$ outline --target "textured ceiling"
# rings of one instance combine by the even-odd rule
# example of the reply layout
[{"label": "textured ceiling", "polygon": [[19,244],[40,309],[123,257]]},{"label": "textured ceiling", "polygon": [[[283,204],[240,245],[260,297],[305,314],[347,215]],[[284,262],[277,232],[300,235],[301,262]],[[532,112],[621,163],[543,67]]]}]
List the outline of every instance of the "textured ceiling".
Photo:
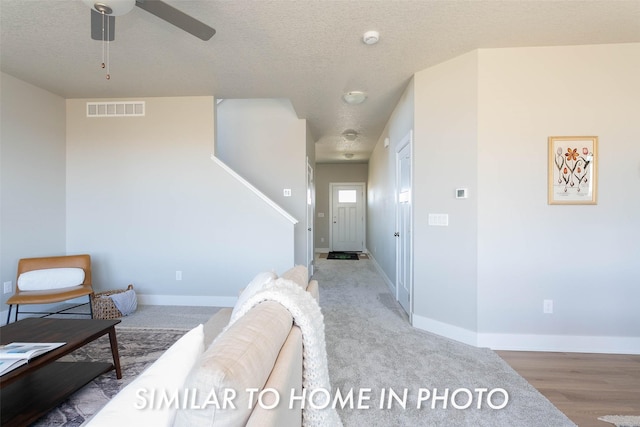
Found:
[{"label": "textured ceiling", "polygon": [[[0,63],[2,71],[66,98],[110,98],[159,96],[212,95],[218,98],[289,98],[299,117],[307,120],[316,142],[316,153],[318,162],[345,161],[344,152],[354,153],[353,161],[366,161],[411,76],[418,71],[478,48],[640,42],[640,0],[618,1],[492,1],[306,1],[188,1],[170,0],[166,2],[216,28],[217,34],[206,43],[138,8],[116,19],[116,37],[110,48],[111,79],[107,81],[100,65],[102,52],[101,43],[90,39],[90,11],[81,0],[0,0]],[[353,106],[343,103],[340,94],[350,90],[364,90],[370,95],[364,104]],[[369,46],[361,41],[366,30],[378,30],[381,35],[379,44]],[[355,129],[360,134],[355,142],[346,141],[341,134],[347,129]]]}]

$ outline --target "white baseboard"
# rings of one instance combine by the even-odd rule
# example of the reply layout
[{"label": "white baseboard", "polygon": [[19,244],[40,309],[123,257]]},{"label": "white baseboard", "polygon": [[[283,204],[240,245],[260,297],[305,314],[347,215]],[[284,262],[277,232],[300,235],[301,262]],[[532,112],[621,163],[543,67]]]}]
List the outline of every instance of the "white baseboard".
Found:
[{"label": "white baseboard", "polygon": [[478,347],[487,347],[493,350],[553,352],[598,353],[611,354],[640,354],[640,337],[581,336],[563,335],[510,334],[479,333],[463,328],[414,314],[413,319],[413,327],[470,345]]},{"label": "white baseboard", "polygon": [[330,248],[315,248],[315,252],[318,253],[328,253],[330,252]]},{"label": "white baseboard", "polygon": [[138,303],[144,305],[164,305],[187,306],[201,306],[224,307],[233,307],[238,299],[237,297],[211,296],[172,295],[137,294]]},{"label": "white baseboard", "polygon": [[425,317],[418,315],[414,313],[412,317],[412,325],[416,328],[442,336],[451,339],[470,345],[478,347],[478,340],[477,333],[475,332],[458,326],[452,325]]},{"label": "white baseboard", "polygon": [[526,351],[565,352],[588,353],[627,354],[640,355],[640,337],[589,336],[553,335],[513,334],[503,334],[481,333],[478,336],[478,346],[483,347],[488,347],[495,350]]}]

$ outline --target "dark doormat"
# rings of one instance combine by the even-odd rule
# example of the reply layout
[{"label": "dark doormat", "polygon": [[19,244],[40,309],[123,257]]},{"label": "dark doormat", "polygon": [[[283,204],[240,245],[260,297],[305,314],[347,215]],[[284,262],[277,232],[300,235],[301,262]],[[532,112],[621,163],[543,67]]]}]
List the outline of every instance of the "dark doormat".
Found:
[{"label": "dark doormat", "polygon": [[332,251],[327,255],[327,259],[349,260],[359,260],[358,254],[357,253],[347,252],[340,252]]}]

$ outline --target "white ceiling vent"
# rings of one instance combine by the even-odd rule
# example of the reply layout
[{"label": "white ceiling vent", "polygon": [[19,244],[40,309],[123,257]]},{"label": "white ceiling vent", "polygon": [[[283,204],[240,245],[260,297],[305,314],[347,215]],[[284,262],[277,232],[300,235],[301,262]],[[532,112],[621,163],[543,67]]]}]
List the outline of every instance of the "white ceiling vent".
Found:
[{"label": "white ceiling vent", "polygon": [[129,101],[127,102],[87,102],[87,117],[118,117],[141,116],[145,116],[145,101]]}]

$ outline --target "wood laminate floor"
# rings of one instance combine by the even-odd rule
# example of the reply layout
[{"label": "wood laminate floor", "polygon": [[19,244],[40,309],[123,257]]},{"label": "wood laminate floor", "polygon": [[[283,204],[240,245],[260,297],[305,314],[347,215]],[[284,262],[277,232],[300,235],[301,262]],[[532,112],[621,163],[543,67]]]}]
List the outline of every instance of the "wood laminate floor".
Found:
[{"label": "wood laminate floor", "polygon": [[631,415],[640,416],[640,356],[634,355],[567,353],[497,351],[497,354],[573,421],[580,427],[611,427],[613,425],[596,419],[605,415]]}]

